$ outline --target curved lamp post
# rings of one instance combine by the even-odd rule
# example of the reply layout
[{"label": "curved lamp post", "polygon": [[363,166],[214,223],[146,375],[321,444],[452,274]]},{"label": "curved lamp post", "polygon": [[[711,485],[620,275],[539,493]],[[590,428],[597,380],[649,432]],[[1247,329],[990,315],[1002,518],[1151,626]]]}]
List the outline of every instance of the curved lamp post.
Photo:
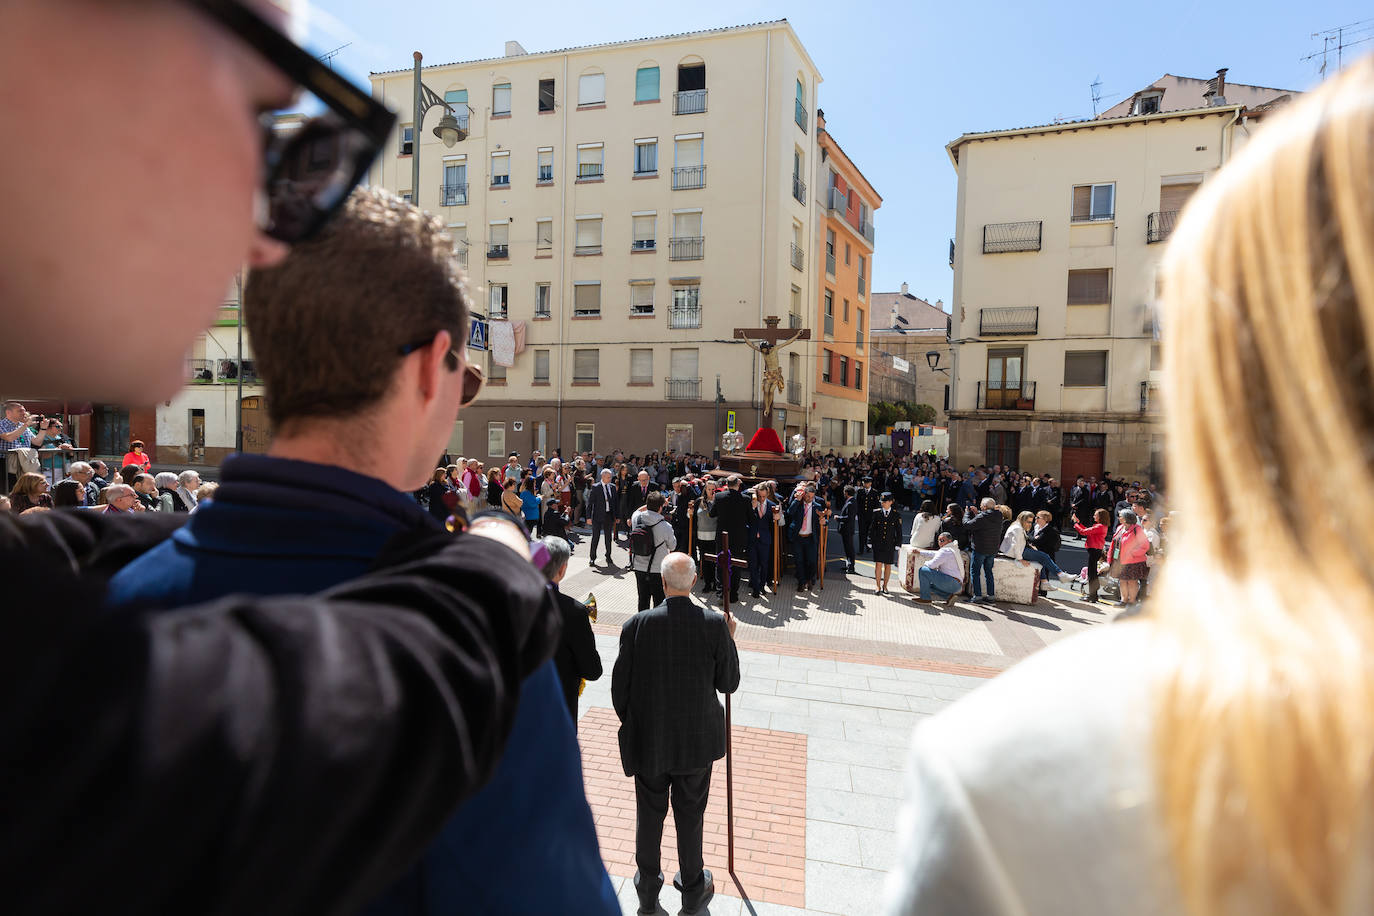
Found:
[{"label": "curved lamp post", "polygon": [[424,118],[429,109],[441,105],[445,110],[445,114],[432,133],[449,148],[467,138],[468,132],[466,126],[459,121],[452,106],[422,82],[421,75],[422,53],[416,50],[413,54],[414,60],[414,101],[412,155],[412,203],[419,207],[420,135]]}]

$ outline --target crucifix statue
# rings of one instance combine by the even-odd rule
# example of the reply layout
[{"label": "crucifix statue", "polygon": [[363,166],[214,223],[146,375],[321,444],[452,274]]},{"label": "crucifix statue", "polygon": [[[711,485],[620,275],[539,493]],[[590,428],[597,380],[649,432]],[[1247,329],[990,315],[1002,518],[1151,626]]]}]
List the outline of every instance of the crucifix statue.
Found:
[{"label": "crucifix statue", "polygon": [[759,329],[739,328],[734,329],[734,337],[742,340],[752,349],[760,353],[764,361],[763,384],[763,427],[772,427],[772,410],[775,393],[781,394],[785,389],[784,377],[779,364],[778,351],[795,341],[810,339],[810,329],[797,329],[790,332],[777,328],[781,320],[776,316],[767,316],[765,320],[766,328]]}]

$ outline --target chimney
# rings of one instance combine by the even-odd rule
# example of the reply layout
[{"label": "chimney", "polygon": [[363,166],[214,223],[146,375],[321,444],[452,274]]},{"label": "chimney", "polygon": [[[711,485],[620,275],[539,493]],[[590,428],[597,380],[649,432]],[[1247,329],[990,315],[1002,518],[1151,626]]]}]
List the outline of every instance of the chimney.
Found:
[{"label": "chimney", "polygon": [[505,57],[510,57],[527,55],[528,53],[518,41],[511,40],[505,42]]},{"label": "chimney", "polygon": [[942,299],[937,299],[935,305],[939,310],[944,311],[944,304]]},{"label": "chimney", "polygon": [[1225,97],[1225,78],[1229,68],[1221,68],[1216,71],[1216,76],[1207,82],[1208,87],[1203,96],[1208,100],[1208,107],[1226,105],[1227,101]]},{"label": "chimney", "polygon": [[907,282],[903,282],[901,285],[901,295],[905,296],[909,295],[909,286]]},{"label": "chimney", "polygon": [[816,117],[817,127],[817,131],[825,129],[825,115],[823,109],[818,108]]}]

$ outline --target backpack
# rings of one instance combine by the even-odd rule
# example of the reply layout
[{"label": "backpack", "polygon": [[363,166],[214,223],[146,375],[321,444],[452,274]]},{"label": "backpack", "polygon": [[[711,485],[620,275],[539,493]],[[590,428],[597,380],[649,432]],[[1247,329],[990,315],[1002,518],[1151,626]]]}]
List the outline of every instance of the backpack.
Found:
[{"label": "backpack", "polygon": [[630,547],[632,555],[642,557],[653,557],[658,547],[654,539],[651,526],[646,526],[641,522],[634,527],[630,534]]}]

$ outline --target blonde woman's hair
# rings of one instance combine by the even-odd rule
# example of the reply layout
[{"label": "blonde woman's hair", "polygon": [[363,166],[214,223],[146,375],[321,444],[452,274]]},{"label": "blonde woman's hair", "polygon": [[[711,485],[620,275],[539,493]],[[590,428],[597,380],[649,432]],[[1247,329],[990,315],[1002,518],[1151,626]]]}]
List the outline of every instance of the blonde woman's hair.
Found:
[{"label": "blonde woman's hair", "polygon": [[[1360,842],[1367,825],[1374,760],[1374,489],[1367,480],[1374,442],[1374,58],[1367,57],[1258,131],[1248,147],[1197,194],[1170,242],[1165,264],[1164,341],[1169,470],[1179,502],[1190,507],[1171,532],[1173,547],[1153,602],[1155,763],[1161,813],[1188,910],[1194,914],[1275,913],[1329,916],[1343,912],[1356,873],[1371,868]],[[1308,492],[1315,468],[1328,480],[1346,482],[1316,513],[1294,494]],[[1260,470],[1254,485],[1234,486],[1236,468]]]},{"label": "blonde woman's hair", "polygon": [[1013,517],[1013,512],[1009,506],[1002,504],[996,504],[995,508],[1001,513],[1005,520],[1011,520]]},{"label": "blonde woman's hair", "polygon": [[1030,522],[1033,525],[1036,518],[1036,513],[1029,511],[1023,511],[1016,515],[1016,522],[1024,526],[1026,522]]}]

